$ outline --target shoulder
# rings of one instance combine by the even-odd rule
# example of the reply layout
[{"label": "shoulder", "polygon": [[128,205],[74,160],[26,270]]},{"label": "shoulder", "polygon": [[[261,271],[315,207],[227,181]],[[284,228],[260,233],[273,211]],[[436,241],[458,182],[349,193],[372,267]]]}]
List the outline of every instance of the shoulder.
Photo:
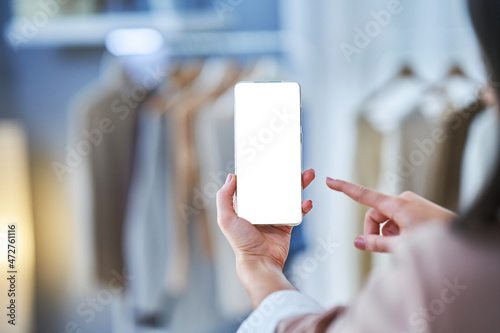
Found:
[{"label": "shoulder", "polygon": [[[409,321],[415,326],[441,332],[451,331],[450,326],[462,333],[469,329],[473,330],[474,325],[482,325],[488,330],[494,327],[500,329],[500,319],[495,315],[486,315],[490,313],[500,313],[500,289],[498,285],[500,278],[500,235],[497,231],[474,235],[469,235],[452,231],[449,227],[439,226],[427,226],[415,231],[395,248],[394,264],[403,267],[412,275],[407,277],[414,283],[419,291],[419,307],[409,313]],[[477,318],[482,318],[479,323]]]}]

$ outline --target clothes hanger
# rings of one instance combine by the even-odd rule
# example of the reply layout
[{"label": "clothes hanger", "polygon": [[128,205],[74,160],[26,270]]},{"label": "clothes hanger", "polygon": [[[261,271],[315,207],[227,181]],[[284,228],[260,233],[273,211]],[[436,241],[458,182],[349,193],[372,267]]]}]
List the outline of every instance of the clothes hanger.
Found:
[{"label": "clothes hanger", "polygon": [[147,104],[149,108],[158,112],[163,112],[166,106],[174,103],[180,96],[186,87],[188,87],[199,75],[202,71],[204,60],[200,58],[192,59],[187,61],[177,60],[172,64],[168,77],[164,85],[152,96],[150,98]]},{"label": "clothes hanger", "polygon": [[411,65],[407,62],[403,62],[399,70],[388,80],[376,89],[369,94],[365,99],[365,104],[377,97],[384,90],[389,88],[403,78],[410,78],[421,79],[416,74]]},{"label": "clothes hanger", "polygon": [[[450,68],[445,78],[443,79],[445,87],[450,90],[448,86],[457,78],[461,79],[461,83],[467,86],[469,90],[473,89],[475,91],[478,84],[465,73],[462,66],[456,61]],[[477,95],[476,101],[472,102],[471,105],[477,105],[481,108],[486,108],[491,102],[487,95],[488,87],[484,87],[481,91],[476,91],[475,94]],[[462,96],[465,93],[461,92],[457,93],[455,91],[454,95]],[[466,108],[470,108],[470,106],[466,106]]]},{"label": "clothes hanger", "polygon": [[490,82],[489,84],[487,84],[485,88],[481,91],[480,96],[487,106],[488,107],[497,107],[499,104],[495,93],[495,89]]},{"label": "clothes hanger", "polygon": [[369,123],[371,127],[381,132],[386,132],[395,128],[404,117],[413,111],[415,106],[418,102],[419,98],[428,88],[427,81],[417,74],[410,62],[404,61],[396,71],[393,76],[368,95],[361,104],[359,116],[365,121]]},{"label": "clothes hanger", "polygon": [[[278,62],[275,57],[269,56],[262,56],[253,61],[245,68],[241,72],[240,77],[235,81],[275,81],[280,79],[280,67]],[[229,120],[233,119],[233,104],[234,96],[233,86],[238,82],[234,82],[223,94],[216,99],[211,107],[211,115],[222,119]]]},{"label": "clothes hanger", "polygon": [[161,112],[169,112],[169,110],[176,109],[176,105],[184,105],[190,94],[191,96],[194,90],[198,94],[204,89],[201,89],[210,85],[206,82],[210,76],[215,77],[211,74],[207,73],[208,68],[213,68],[213,63],[210,59],[206,60],[201,60],[199,59],[194,61],[190,60],[179,66],[177,73],[173,78],[172,83],[169,88],[163,91],[163,95],[164,104],[162,105]]},{"label": "clothes hanger", "polygon": [[415,72],[409,64],[404,64],[401,68],[400,70],[395,77],[397,78],[402,77],[412,77],[416,76]]},{"label": "clothes hanger", "polygon": [[461,77],[467,77],[467,76],[460,65],[456,64],[450,68],[450,69],[447,75],[448,79],[450,77],[460,76]]},{"label": "clothes hanger", "polygon": [[203,68],[205,60],[201,58],[195,58],[184,62],[180,62],[177,67],[176,76],[176,81],[178,85],[177,88],[183,88],[188,86],[196,80],[196,78],[200,75]]}]

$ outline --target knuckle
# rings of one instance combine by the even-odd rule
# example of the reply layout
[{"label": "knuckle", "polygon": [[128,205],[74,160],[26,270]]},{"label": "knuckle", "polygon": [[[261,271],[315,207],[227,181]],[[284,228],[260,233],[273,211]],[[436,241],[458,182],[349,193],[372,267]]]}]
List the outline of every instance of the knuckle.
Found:
[{"label": "knuckle", "polygon": [[365,186],[359,185],[356,194],[356,199],[358,200],[366,196],[368,190]]},{"label": "knuckle", "polygon": [[219,226],[223,231],[224,229],[224,228],[226,224],[226,219],[228,219],[221,214],[218,214],[217,218],[217,222]]},{"label": "knuckle", "polygon": [[399,197],[394,197],[392,205],[393,205],[394,209],[396,212],[403,209],[406,205],[407,201],[405,198]]},{"label": "knuckle", "polygon": [[377,252],[381,253],[386,252],[385,249],[384,243],[383,236],[378,236],[380,237],[374,237],[373,242],[374,247],[374,251]]},{"label": "knuckle", "polygon": [[400,194],[401,199],[402,198],[406,198],[407,199],[413,198],[417,195],[414,192],[410,191],[405,191]]},{"label": "knuckle", "polygon": [[372,208],[370,208],[365,214],[365,220],[370,219],[377,219],[378,215],[378,211],[376,209]]},{"label": "knuckle", "polygon": [[218,201],[222,195],[222,189],[219,189],[216,193],[216,200]]}]

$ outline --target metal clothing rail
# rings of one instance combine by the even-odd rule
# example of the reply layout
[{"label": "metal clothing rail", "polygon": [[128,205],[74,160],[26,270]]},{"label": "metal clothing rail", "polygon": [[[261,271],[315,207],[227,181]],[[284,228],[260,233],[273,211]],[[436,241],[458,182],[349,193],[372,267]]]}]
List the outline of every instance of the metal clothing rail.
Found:
[{"label": "metal clothing rail", "polygon": [[235,31],[233,32],[206,32],[184,33],[176,35],[167,36],[166,39],[172,55],[177,56],[219,55],[234,55],[282,53],[285,49],[284,39],[284,33],[280,31]]},{"label": "metal clothing rail", "polygon": [[279,53],[284,51],[284,32],[275,30],[257,31],[224,31],[234,23],[229,20],[222,20],[216,15],[208,13],[184,15],[172,14],[134,13],[132,14],[100,14],[54,17],[49,17],[44,21],[23,17],[12,20],[5,32],[4,38],[16,51],[25,48],[81,48],[104,47],[108,34],[112,31],[118,29],[133,29],[150,28],[158,31],[164,38],[170,54],[174,56],[233,55]]},{"label": "metal clothing rail", "polygon": [[216,15],[209,13],[188,14],[182,15],[171,13],[126,13],[52,16],[41,10],[30,17],[17,17],[12,19],[4,33],[4,37],[11,46],[17,45],[18,49],[34,47],[98,47],[103,46],[107,35],[111,30],[122,28],[151,28],[157,30],[162,34],[166,36],[172,33],[209,30],[221,30],[228,26],[231,22],[219,19]]}]

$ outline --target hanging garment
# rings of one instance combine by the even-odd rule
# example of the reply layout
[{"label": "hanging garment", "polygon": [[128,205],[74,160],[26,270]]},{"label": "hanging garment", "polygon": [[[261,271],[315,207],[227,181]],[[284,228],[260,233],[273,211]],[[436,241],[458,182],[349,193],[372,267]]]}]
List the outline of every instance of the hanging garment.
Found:
[{"label": "hanging garment", "polygon": [[[70,106],[72,117],[72,150],[77,152],[80,146],[85,146],[86,156],[80,156],[82,164],[75,168],[75,178],[80,177],[90,184],[89,188],[85,185],[76,189],[79,200],[77,210],[83,212],[90,211],[89,221],[80,221],[84,228],[90,231],[89,239],[81,239],[86,242],[84,252],[93,254],[89,266],[95,266],[98,280],[106,284],[113,276],[113,271],[121,271],[124,266],[122,250],[123,223],[134,157],[134,146],[137,116],[140,101],[126,102],[126,98],[130,96],[133,86],[120,64],[112,63],[98,81],[86,88],[74,98]],[[81,186],[83,181],[78,180]]]},{"label": "hanging garment", "polygon": [[468,135],[470,125],[476,116],[483,111],[487,107],[481,92],[477,90],[478,84],[461,73],[450,75],[445,81],[443,85],[447,97],[449,101],[449,106],[443,110],[439,116],[440,120],[437,131],[442,132],[441,144],[437,145],[437,151],[432,155],[436,160],[436,164],[434,169],[427,175],[427,189],[426,198],[436,203],[453,211],[458,211],[463,154]]},{"label": "hanging garment", "polygon": [[218,227],[215,200],[216,193],[223,183],[227,174],[234,171],[234,135],[232,119],[233,103],[233,91],[232,86],[219,98],[203,107],[198,113],[195,126],[196,139],[196,150],[200,166],[199,172],[200,176],[199,197],[204,199],[202,203],[207,209],[207,222],[213,246],[213,260],[215,268],[216,286],[217,293],[215,301],[225,317],[229,319],[248,314],[251,309],[251,303],[247,294],[238,279],[235,268],[235,261],[234,254],[229,244]]},{"label": "hanging garment", "polygon": [[[120,312],[134,317],[132,325],[136,331],[145,332],[150,329],[184,332],[201,331],[199,325],[217,326],[221,321],[213,304],[213,268],[202,245],[207,243],[200,242],[200,235],[209,236],[208,232],[199,232],[204,223],[198,223],[199,215],[181,215],[181,203],[187,205],[191,194],[188,189],[196,186],[196,175],[192,172],[193,164],[198,162],[191,155],[196,152],[189,141],[192,134],[189,121],[194,108],[203,105],[204,98],[222,71],[203,66],[202,70],[193,70],[194,65],[171,70],[170,80],[160,90],[162,98],[152,98],[140,112],[138,137],[132,187],[130,191],[126,222],[124,251],[128,270],[133,279],[130,283],[124,307]],[[186,319],[186,314],[195,315],[198,320]],[[201,310],[196,313],[191,310],[194,306]]]},{"label": "hanging garment", "polygon": [[175,193],[173,176],[174,164],[174,133],[172,116],[158,112],[178,91],[186,86],[199,74],[201,67],[196,63],[192,63],[182,71],[180,64],[174,65],[169,73],[169,77],[141,107],[139,111],[138,130],[132,182],[127,205],[123,252],[125,256],[128,271],[134,278],[129,287],[121,311],[122,315],[134,317],[130,324],[137,329],[141,327],[164,328],[169,326],[169,322],[177,300],[186,288],[188,277],[189,253],[189,237],[186,225],[175,224],[176,218]]},{"label": "hanging garment", "polygon": [[[164,108],[166,103],[169,110],[147,109],[141,110],[132,189],[129,198],[129,209],[127,213],[126,244],[124,249],[130,274],[135,277],[130,283],[129,294],[130,312],[135,318],[134,327],[142,333],[147,329],[168,330],[175,332],[196,332],[218,326],[222,321],[219,308],[213,306],[215,297],[212,262],[208,260],[206,247],[200,236],[208,237],[210,233],[202,231],[203,223],[198,214],[190,215],[181,215],[182,204],[187,205],[191,194],[188,189],[194,186],[195,194],[198,187],[196,183],[196,174],[192,175],[192,164],[199,162],[191,155],[197,151],[192,148],[189,134],[193,135],[188,116],[194,116],[193,110],[205,102],[194,92],[207,93],[199,88],[203,85],[214,83],[215,79],[222,71],[205,68],[189,85],[166,84],[163,97],[164,103],[153,103]],[[179,172],[180,164],[184,168]]]},{"label": "hanging garment", "polygon": [[459,211],[465,211],[473,202],[474,198],[476,198],[483,187],[494,167],[498,150],[499,134],[499,117],[497,108],[493,107],[476,116],[470,125],[468,139],[464,151],[463,163],[460,185],[460,190]]},{"label": "hanging garment", "polygon": [[358,132],[355,174],[356,181],[363,185],[375,188],[382,188],[390,194],[397,194],[398,189],[388,182],[385,172],[390,165],[396,165],[398,159],[397,150],[399,146],[397,135],[398,129],[403,119],[409,115],[415,108],[427,83],[415,76],[401,76],[392,80],[380,90],[371,95],[362,105],[358,114],[357,122]]},{"label": "hanging garment", "polygon": [[[385,193],[394,195],[398,194],[399,187],[393,176],[397,174],[397,169],[400,147],[400,142],[398,136],[399,126],[401,122],[416,106],[422,93],[427,86],[426,82],[411,73],[410,69],[404,68],[398,75],[370,96],[362,103],[357,116],[357,145],[355,159],[354,177],[356,182],[365,186],[377,189]],[[373,266],[383,265],[387,261],[386,257],[377,254],[361,253],[360,258],[361,264],[360,271],[362,277],[367,277]],[[358,233],[364,233],[364,217],[368,209],[361,205],[356,205],[356,213],[358,224]]]},{"label": "hanging garment", "polygon": [[[476,85],[465,77],[452,76],[442,84],[426,89],[420,97],[416,105],[411,111],[401,118],[394,131],[385,135],[381,156],[382,163],[378,189],[388,194],[397,195],[405,191],[412,191],[440,205],[452,210],[457,210],[460,185],[460,179],[463,149],[466,141],[469,124],[475,116],[485,108],[485,104],[480,100],[467,107],[461,107],[463,100],[463,96],[473,96]],[[381,256],[375,256],[379,264],[384,262]]]},{"label": "hanging garment", "polygon": [[174,228],[175,224],[167,222],[173,220],[172,193],[168,192],[171,183],[168,160],[169,149],[167,137],[166,122],[163,116],[154,112],[142,111],[139,117],[139,124],[133,180],[128,202],[123,249],[126,259],[128,274],[134,278],[130,284],[130,290],[132,294],[134,313],[137,323],[144,326],[164,326],[167,322],[166,313],[162,308],[171,309],[176,295],[175,289],[165,289],[165,281],[167,274],[170,276],[179,273],[174,269],[177,258],[176,244],[178,240]]},{"label": "hanging garment", "polygon": [[383,133],[376,130],[368,120],[363,115],[357,118],[357,129],[358,135],[357,139],[356,160],[357,162],[355,166],[356,180],[359,183],[370,188],[377,188],[381,171],[380,170],[382,162],[381,159],[381,155],[383,140]]},{"label": "hanging garment", "polygon": [[[463,103],[464,96],[474,96],[475,83],[464,76],[455,73],[440,84],[425,90],[415,108],[403,118],[398,126],[394,140],[398,142],[398,148],[392,147],[384,149],[390,153],[397,152],[397,161],[394,165],[394,159],[384,167],[383,186],[378,187],[386,192],[397,195],[404,191],[412,191],[434,202],[452,210],[457,210],[459,190],[462,153],[470,122],[474,116],[484,108],[484,103],[480,102],[475,103],[470,107],[463,108],[460,103]],[[383,161],[389,161],[385,153]]]},{"label": "hanging garment", "polygon": [[179,228],[185,228],[188,222],[199,221],[198,237],[205,248],[207,255],[211,253],[212,244],[208,230],[208,224],[205,205],[197,201],[201,199],[197,193],[199,189],[199,164],[195,145],[194,122],[196,118],[196,114],[205,104],[210,102],[222,94],[229,86],[235,82],[239,72],[228,60],[215,58],[206,60],[200,73],[191,84],[178,94],[167,106],[162,112],[172,114],[172,118],[175,124],[174,129],[174,135],[176,143],[174,150],[174,179],[177,221]]},{"label": "hanging garment", "polygon": [[217,310],[213,305],[213,268],[205,256],[197,234],[198,225],[194,223],[186,223],[185,228],[179,230],[175,213],[175,191],[173,178],[175,134],[174,128],[175,123],[170,115],[159,113],[155,110],[143,109],[140,114],[133,181],[130,193],[125,232],[125,254],[128,272],[131,277],[123,312],[133,317],[133,332],[198,332],[203,328],[209,328],[217,325],[220,321]]},{"label": "hanging garment", "polygon": [[405,191],[412,191],[427,198],[431,195],[429,187],[428,177],[438,167],[437,160],[438,150],[443,143],[440,136],[435,133],[439,127],[442,114],[450,105],[444,90],[430,89],[423,93],[413,110],[400,120],[393,139],[397,144],[397,148],[385,149],[397,157],[384,167],[383,181],[385,186],[380,187],[387,189],[392,195],[398,195]]},{"label": "hanging garment", "polygon": [[485,103],[480,99],[475,103],[459,110],[449,110],[444,116],[444,121],[442,124],[443,139],[446,141],[440,146],[436,155],[437,159],[437,167],[428,179],[429,192],[428,199],[436,203],[453,211],[458,211],[458,205],[463,155],[470,125],[475,117],[486,108]]},{"label": "hanging garment", "polygon": [[[188,227],[189,220],[184,218],[179,218],[182,208],[179,204],[179,190],[176,186],[178,182],[176,175],[177,160],[178,156],[177,152],[179,141],[176,135],[177,127],[176,121],[172,113],[167,113],[164,117],[168,129],[167,134],[156,138],[159,140],[158,145],[167,147],[170,146],[169,153],[165,155],[171,166],[168,170],[162,170],[168,173],[169,182],[162,185],[166,187],[166,191],[172,194],[164,197],[166,207],[171,207],[170,214],[172,215],[161,223],[169,224],[170,233],[167,236],[172,247],[168,254],[167,261],[167,272],[164,278],[165,289],[174,295],[180,295],[185,290],[189,276],[190,257]],[[169,78],[159,90],[161,94],[155,94],[146,104],[144,108],[145,112],[153,112],[159,114],[164,114],[163,110],[165,106],[173,105],[175,100],[187,89],[200,74],[202,69],[202,62],[195,60],[186,64],[178,63],[172,67]],[[137,175],[139,183],[143,177]]]}]

